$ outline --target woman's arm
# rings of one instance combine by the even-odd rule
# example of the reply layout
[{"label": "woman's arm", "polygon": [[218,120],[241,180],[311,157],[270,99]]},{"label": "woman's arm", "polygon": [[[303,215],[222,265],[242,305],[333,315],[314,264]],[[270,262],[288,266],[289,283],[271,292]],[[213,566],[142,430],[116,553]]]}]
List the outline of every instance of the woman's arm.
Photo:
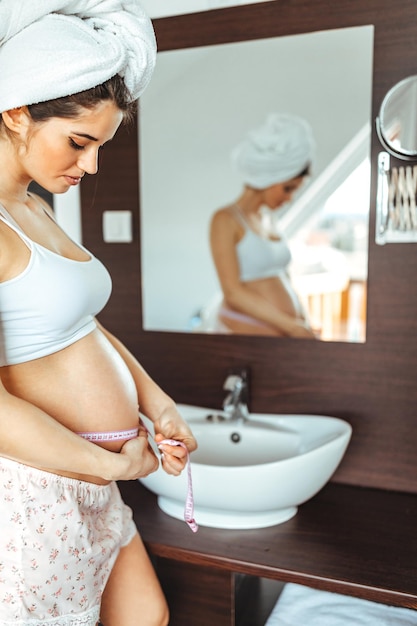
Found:
[{"label": "woman's arm", "polygon": [[0,381],[0,455],[22,463],[52,471],[70,472],[99,477],[105,480],[129,480],[148,475],[158,468],[158,460],[149,449],[146,433],[142,431],[138,437],[126,443],[121,453],[113,453],[82,438],[63,426],[49,415],[32,404],[9,393]]},{"label": "woman's arm", "polygon": [[[174,439],[185,444],[190,453],[197,448],[197,443],[189,427],[180,414],[173,399],[165,393],[147,373],[130,351],[126,348],[122,342],[97,322],[98,327],[124,360],[135,382],[138,396],[138,401],[141,413],[153,422],[155,431],[155,439],[157,443],[165,439]],[[179,475],[184,468],[186,463],[186,452],[181,446],[170,446],[164,445],[160,448],[164,453],[162,460],[163,467],[170,474]]]},{"label": "woman's arm", "polygon": [[263,297],[249,289],[241,282],[240,277],[239,265],[236,253],[236,246],[239,240],[239,226],[230,214],[224,210],[219,210],[212,218],[210,230],[210,245],[213,259],[226,303],[235,310],[265,323],[288,336],[311,337],[313,334],[303,319],[294,318],[279,310]]}]

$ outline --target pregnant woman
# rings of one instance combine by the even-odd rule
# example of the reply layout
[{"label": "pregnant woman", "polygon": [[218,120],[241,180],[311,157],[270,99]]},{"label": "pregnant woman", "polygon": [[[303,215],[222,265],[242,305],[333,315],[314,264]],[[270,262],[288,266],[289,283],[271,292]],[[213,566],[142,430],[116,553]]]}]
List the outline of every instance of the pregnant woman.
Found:
[{"label": "pregnant woman", "polygon": [[226,331],[239,334],[285,336],[305,338],[315,338],[314,334],[307,321],[297,295],[290,281],[287,269],[291,259],[290,250],[284,238],[266,226],[262,214],[263,208],[275,212],[291,201],[293,195],[303,183],[310,170],[314,146],[311,130],[306,121],[298,117],[285,114],[272,114],[261,127],[253,131],[237,146],[232,155],[235,166],[243,181],[244,187],[239,197],[232,203],[216,212],[211,220],[210,237],[212,255],[223,294],[223,302],[217,313],[217,325]]},{"label": "pregnant woman", "polygon": [[187,451],[196,449],[196,441],[171,400],[146,373],[131,353],[95,319],[110,297],[111,281],[106,268],[88,250],[72,241],[56,223],[50,209],[41,198],[27,191],[32,180],[52,193],[63,193],[80,182],[85,174],[96,174],[99,148],[111,140],[122,121],[132,115],[134,104],[151,77],[156,55],[154,34],[151,23],[135,0],[80,0],[64,1],[2,0],[0,7],[0,477],[0,626],[95,626],[99,619],[104,626],[165,626],[168,622],[168,611],[163,594],[132,519],[131,511],[122,501],[115,480],[133,480],[156,470],[159,462],[148,443],[147,434],[138,417],[138,408],[154,422],[156,442],[174,438],[186,447],[162,444],[162,465],[169,474],[178,475],[186,464]]}]

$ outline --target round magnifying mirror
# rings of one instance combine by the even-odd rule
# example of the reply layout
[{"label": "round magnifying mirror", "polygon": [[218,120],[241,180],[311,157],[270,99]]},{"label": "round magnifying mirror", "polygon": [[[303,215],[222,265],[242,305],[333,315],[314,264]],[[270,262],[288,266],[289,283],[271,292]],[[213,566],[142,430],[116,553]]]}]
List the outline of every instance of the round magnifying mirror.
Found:
[{"label": "round magnifying mirror", "polygon": [[417,160],[417,76],[413,75],[401,81],[389,90],[382,102],[378,118],[376,120],[376,126],[379,138],[385,149],[391,154],[404,160]]}]

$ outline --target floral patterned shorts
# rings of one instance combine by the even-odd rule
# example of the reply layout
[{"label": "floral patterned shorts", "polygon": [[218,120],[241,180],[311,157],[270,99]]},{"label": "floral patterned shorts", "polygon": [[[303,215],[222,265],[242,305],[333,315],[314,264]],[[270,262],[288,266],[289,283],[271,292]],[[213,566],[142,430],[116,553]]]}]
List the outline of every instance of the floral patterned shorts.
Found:
[{"label": "floral patterned shorts", "polygon": [[61,476],[40,470],[0,457],[0,626],[95,626],[99,618],[101,596],[120,549],[131,541],[137,532],[130,508],[123,503],[116,483],[98,485]]}]

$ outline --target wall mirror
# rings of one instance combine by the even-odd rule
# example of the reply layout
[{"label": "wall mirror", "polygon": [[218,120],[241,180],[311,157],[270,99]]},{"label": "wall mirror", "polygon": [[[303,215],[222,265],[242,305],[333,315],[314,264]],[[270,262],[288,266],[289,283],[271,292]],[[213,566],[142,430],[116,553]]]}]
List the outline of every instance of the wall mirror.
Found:
[{"label": "wall mirror", "polygon": [[383,146],[393,155],[405,160],[417,160],[417,76],[410,76],[399,82],[390,89],[384,98],[380,110],[379,115],[376,120],[376,126],[379,138]]},{"label": "wall mirror", "polygon": [[147,331],[194,332],[214,332],[201,323],[221,294],[209,248],[209,225],[212,212],[235,199],[242,186],[230,164],[230,152],[243,135],[274,111],[293,113],[307,119],[312,126],[317,146],[311,177],[290,207],[280,212],[277,218],[278,228],[289,240],[293,255],[290,276],[322,340],[365,342],[370,180],[370,151],[373,50],[373,26],[366,25],[248,41],[159,52],[154,79],[141,99],[139,115],[141,253],[143,329]]}]

